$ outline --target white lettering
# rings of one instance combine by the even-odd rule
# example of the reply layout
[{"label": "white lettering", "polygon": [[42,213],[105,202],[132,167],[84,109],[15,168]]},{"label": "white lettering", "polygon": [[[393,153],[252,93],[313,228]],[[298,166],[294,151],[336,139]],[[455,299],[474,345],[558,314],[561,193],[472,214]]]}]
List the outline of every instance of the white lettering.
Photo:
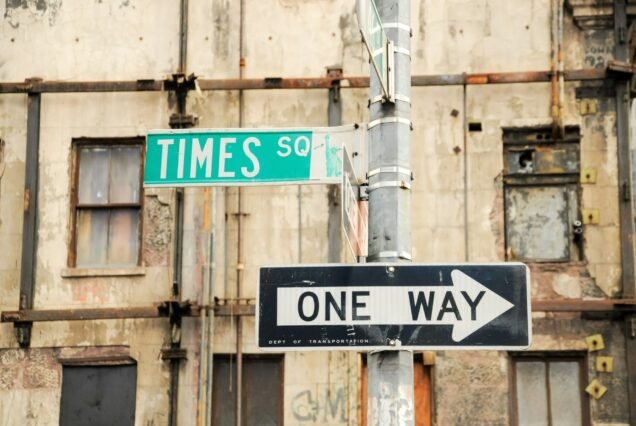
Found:
[{"label": "white lettering", "polygon": [[260,165],[258,160],[254,154],[250,150],[249,145],[252,144],[256,146],[260,146],[261,144],[260,140],[255,137],[248,137],[243,143],[243,150],[245,155],[251,160],[252,164],[252,170],[250,171],[245,167],[241,167],[241,171],[244,176],[249,178],[253,178],[259,173],[260,169]]},{"label": "white lettering", "polygon": [[183,178],[184,166],[185,146],[185,142],[186,142],[184,138],[179,139],[179,149],[177,177],[179,178]]},{"label": "white lettering", "polygon": [[165,179],[167,174],[168,152],[169,146],[173,144],[173,139],[159,139],[156,143],[162,147],[161,156],[160,178]]},{"label": "white lettering", "polygon": [[[307,156],[311,149],[311,141],[305,136],[300,136],[295,140],[294,147],[294,148],[296,155],[303,157]],[[299,145],[303,144],[303,146],[302,147]]]},{"label": "white lettering", "polygon": [[192,138],[192,149],[190,173],[190,178],[196,178],[196,174],[197,166],[202,168],[205,164],[205,177],[209,179],[212,175],[212,149],[213,139],[208,137],[202,150],[198,138]]},{"label": "white lettering", "polygon": [[232,158],[232,154],[227,152],[227,144],[232,144],[236,142],[236,138],[221,138],[219,157],[219,177],[235,177],[235,171],[225,171],[225,160]]},{"label": "white lettering", "polygon": [[277,153],[280,157],[286,157],[290,155],[292,151],[292,149],[290,145],[291,140],[288,136],[284,136],[278,139],[278,146],[285,149],[285,151],[278,150]]}]

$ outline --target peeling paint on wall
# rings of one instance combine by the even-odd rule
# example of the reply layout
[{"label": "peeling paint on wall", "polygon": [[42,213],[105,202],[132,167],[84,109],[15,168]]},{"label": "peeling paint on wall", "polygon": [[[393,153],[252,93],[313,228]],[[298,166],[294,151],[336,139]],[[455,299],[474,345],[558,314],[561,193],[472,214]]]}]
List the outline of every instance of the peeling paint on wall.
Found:
[{"label": "peeling paint on wall", "polygon": [[6,9],[4,19],[14,28],[18,28],[21,22],[40,21],[48,18],[49,25],[52,26],[55,24],[59,10],[62,4],[62,0],[6,0]]},{"label": "peeling paint on wall", "polygon": [[169,205],[161,202],[157,196],[148,196],[145,200],[144,210],[143,251],[142,258],[146,266],[164,266],[168,265],[169,251],[172,235],[171,231],[172,223],[172,215]]}]

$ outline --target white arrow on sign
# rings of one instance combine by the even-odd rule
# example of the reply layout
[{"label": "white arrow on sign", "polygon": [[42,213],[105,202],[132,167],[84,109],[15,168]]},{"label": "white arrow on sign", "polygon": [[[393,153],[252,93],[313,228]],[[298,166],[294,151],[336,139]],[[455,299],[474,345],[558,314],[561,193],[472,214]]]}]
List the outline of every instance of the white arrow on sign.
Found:
[{"label": "white arrow on sign", "polygon": [[334,287],[314,286],[312,281],[301,287],[278,287],[277,292],[277,325],[282,326],[364,325],[453,325],[452,338],[455,342],[459,342],[512,308],[514,305],[459,270],[455,269],[451,273],[453,286],[441,286],[430,283],[417,286],[366,286]]}]

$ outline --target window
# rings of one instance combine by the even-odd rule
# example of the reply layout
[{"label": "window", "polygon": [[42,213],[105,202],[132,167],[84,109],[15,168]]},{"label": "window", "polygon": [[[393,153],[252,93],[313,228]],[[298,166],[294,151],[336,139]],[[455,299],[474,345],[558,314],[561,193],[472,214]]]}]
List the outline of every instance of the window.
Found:
[{"label": "window", "polygon": [[[414,386],[414,404],[415,408],[414,419],[414,426],[432,426],[432,366],[434,359],[426,353],[416,353],[413,360]],[[368,424],[367,418],[368,398],[368,371],[366,354],[362,354],[361,389],[359,400],[359,409],[358,416],[360,425],[365,426]]]},{"label": "window", "polygon": [[73,238],[69,266],[80,268],[118,268],[136,266],[140,263],[140,242],[142,195],[142,139],[85,139],[74,141],[75,168],[72,201]]},{"label": "window", "polygon": [[137,371],[135,363],[130,365],[94,366],[64,365],[63,369],[59,425],[64,426],[81,425],[104,426],[114,425],[123,426],[131,426],[135,425],[136,379]]},{"label": "window", "polygon": [[[283,424],[283,398],[282,394],[283,372],[283,356],[253,356],[245,355],[243,361],[241,407],[241,424],[245,426],[277,426]],[[213,363],[212,425],[217,426],[234,426],[236,422],[236,355],[215,355]]]},{"label": "window", "polygon": [[580,164],[579,151],[580,134],[578,126],[567,126],[563,139],[553,139],[551,128],[544,127],[520,128],[503,128],[504,156],[504,191],[506,254],[507,260],[517,260],[539,262],[567,262],[581,259],[582,243],[580,236],[582,227],[578,205]]},{"label": "window", "polygon": [[528,353],[520,355],[511,355],[513,383],[512,392],[513,396],[512,401],[513,424],[519,425],[546,426],[590,425],[589,416],[588,400],[584,393],[586,372],[585,365],[585,357],[584,353],[561,354],[557,353],[537,354]]}]

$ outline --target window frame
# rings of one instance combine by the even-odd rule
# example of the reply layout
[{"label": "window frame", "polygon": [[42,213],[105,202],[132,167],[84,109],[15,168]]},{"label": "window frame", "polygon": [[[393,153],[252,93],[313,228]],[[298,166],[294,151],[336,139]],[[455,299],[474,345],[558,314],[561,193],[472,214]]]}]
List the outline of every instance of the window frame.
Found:
[{"label": "window frame", "polygon": [[546,364],[546,385],[548,416],[548,424],[551,425],[551,408],[549,378],[549,364],[552,362],[577,362],[579,365],[579,379],[580,385],[579,389],[581,404],[581,417],[583,426],[591,426],[591,419],[590,406],[588,396],[585,391],[585,386],[588,379],[588,362],[587,353],[582,351],[541,351],[537,352],[509,352],[509,375],[509,422],[511,426],[519,426],[517,395],[517,383],[516,364],[520,362],[542,362]]},{"label": "window frame", "polygon": [[[107,265],[93,266],[86,267],[77,265],[77,215],[79,210],[83,209],[93,211],[103,209],[138,208],[138,239],[137,262],[129,267],[136,268],[142,266],[143,238],[144,187],[143,182],[145,158],[145,138],[138,136],[136,137],[122,137],[76,138],[72,139],[70,196],[69,235],[67,266],[74,270],[98,270],[109,271],[121,269]],[[80,204],[78,200],[80,167],[80,150],[84,148],[101,148],[111,149],[118,146],[131,147],[138,146],[140,151],[139,176],[139,203],[133,203]]]}]

